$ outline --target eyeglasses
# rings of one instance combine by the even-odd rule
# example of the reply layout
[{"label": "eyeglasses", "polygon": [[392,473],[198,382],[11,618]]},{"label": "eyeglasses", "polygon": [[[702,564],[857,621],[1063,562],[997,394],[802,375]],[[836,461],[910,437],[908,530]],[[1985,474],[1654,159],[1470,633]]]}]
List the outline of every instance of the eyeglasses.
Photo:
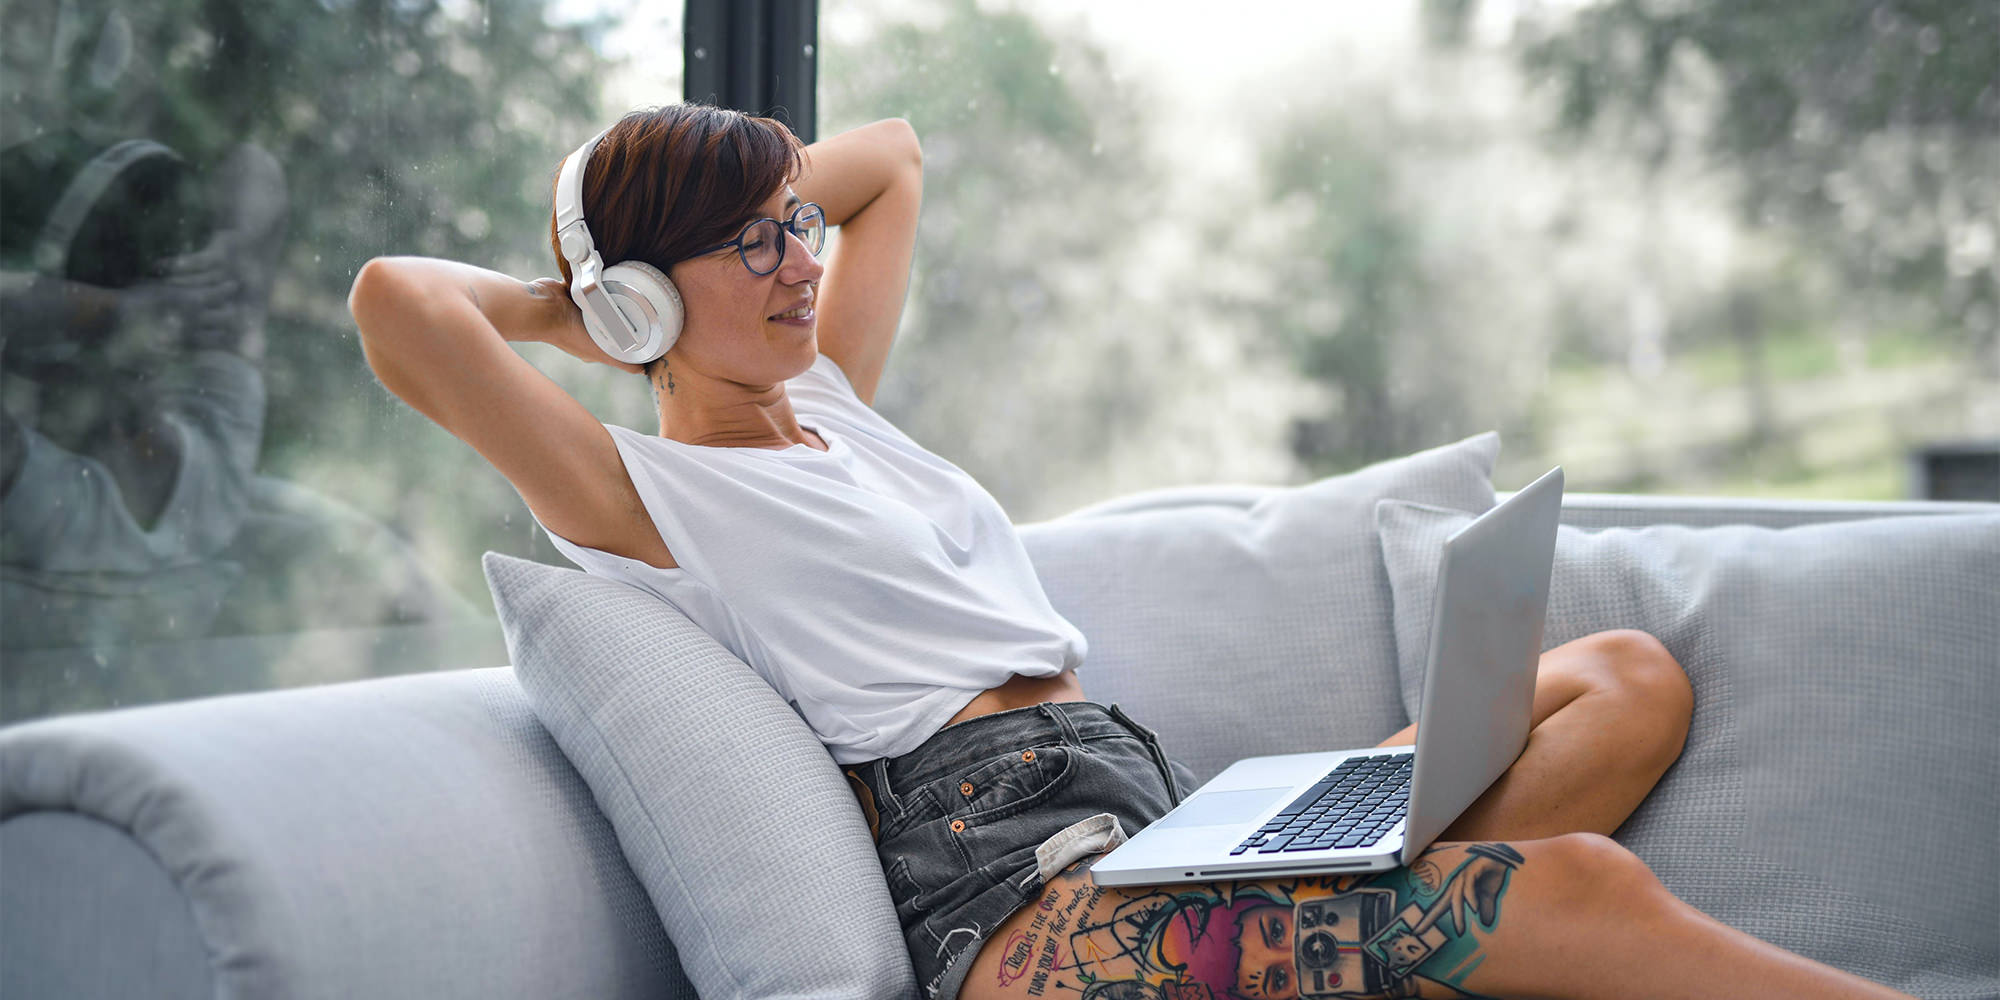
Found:
[{"label": "eyeglasses", "polygon": [[803,204],[783,223],[768,217],[756,220],[746,225],[737,239],[695,252],[692,256],[697,257],[734,247],[746,268],[753,274],[760,276],[771,274],[782,264],[788,240],[783,237],[786,231],[797,235],[810,254],[817,256],[824,246],[826,225],[823,211],[819,205],[809,202]]}]

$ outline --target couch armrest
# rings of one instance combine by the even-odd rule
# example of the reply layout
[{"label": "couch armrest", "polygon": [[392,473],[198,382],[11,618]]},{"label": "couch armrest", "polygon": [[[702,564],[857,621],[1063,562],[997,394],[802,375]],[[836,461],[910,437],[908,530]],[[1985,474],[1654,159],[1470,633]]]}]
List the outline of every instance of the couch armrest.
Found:
[{"label": "couch armrest", "polygon": [[155,996],[153,983],[170,981],[211,996],[384,997],[693,997],[655,913],[588,790],[535,717],[508,667],[414,675],[53,718],[0,729],[0,836],[8,863],[0,903],[10,958],[0,970],[0,995]]}]

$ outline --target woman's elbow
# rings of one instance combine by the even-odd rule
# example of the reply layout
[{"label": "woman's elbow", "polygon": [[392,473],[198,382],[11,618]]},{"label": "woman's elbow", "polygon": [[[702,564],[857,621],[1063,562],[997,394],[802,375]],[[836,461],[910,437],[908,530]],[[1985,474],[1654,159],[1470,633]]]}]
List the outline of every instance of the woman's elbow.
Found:
[{"label": "woman's elbow", "polygon": [[387,258],[374,257],[363,264],[352,283],[346,303],[351,314],[359,324],[372,303],[381,296],[385,278],[384,271],[388,268]]},{"label": "woman's elbow", "polygon": [[347,306],[361,333],[364,337],[381,324],[383,320],[405,310],[396,304],[404,294],[403,269],[395,257],[375,257],[366,262],[357,273],[347,298]]},{"label": "woman's elbow", "polygon": [[367,261],[355,276],[347,301],[366,363],[385,384],[396,390],[393,375],[402,365],[399,358],[410,349],[409,335],[413,327],[421,324],[421,301],[415,297],[406,261],[400,262],[393,258],[379,257]]},{"label": "woman's elbow", "polygon": [[355,276],[348,298],[348,307],[355,322],[364,361],[382,384],[397,396],[416,405],[413,394],[421,385],[403,376],[405,372],[415,370],[409,356],[412,349],[418,347],[411,336],[416,303],[408,293],[407,270],[391,258],[379,257],[367,261]]},{"label": "woman's elbow", "polygon": [[878,125],[886,131],[885,141],[891,144],[908,166],[920,173],[923,160],[921,145],[914,127],[904,118],[890,118],[883,121]]},{"label": "woman's elbow", "polygon": [[906,120],[898,119],[906,138],[907,146],[907,155],[911,163],[921,172],[923,162],[923,155],[920,142],[915,129]]}]

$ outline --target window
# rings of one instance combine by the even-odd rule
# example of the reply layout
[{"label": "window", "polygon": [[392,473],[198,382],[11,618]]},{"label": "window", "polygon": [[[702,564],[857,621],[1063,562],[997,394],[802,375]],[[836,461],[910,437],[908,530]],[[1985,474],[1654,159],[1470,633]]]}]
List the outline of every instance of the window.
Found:
[{"label": "window", "polygon": [[1137,488],[1219,480],[1293,483],[1497,427],[1505,439],[1497,481],[1508,489],[1561,462],[1573,490],[1870,499],[1909,496],[1913,457],[1958,448],[2000,463],[2000,88],[2000,26],[1990,5],[1839,6],[1607,0],[1597,3],[1207,4],[826,0],[822,7],[821,135],[889,114],[909,117],[925,143],[926,200],[911,302],[877,405],[981,480],[1022,521]]},{"label": "window", "polygon": [[[1020,523],[1135,490],[1183,483],[1298,483],[1495,427],[1504,434],[1503,489],[1562,462],[1573,490],[1889,499],[1944,482],[1989,491],[2000,428],[2000,41],[1992,6],[1585,3],[1161,4],[1151,0],[826,0],[784,29],[813,42],[819,89],[801,116],[823,137],[887,115],[909,118],[925,145],[926,200],[909,303],[876,405],[917,440],[974,474]],[[381,388],[363,360],[343,298],[364,260],[400,252],[462,259],[526,278],[553,272],[545,231],[559,159],[624,109],[680,99],[683,11],[601,0],[27,1],[8,7],[0,136],[0,721],[216,693],[507,662],[477,558],[488,549],[563,564],[509,485],[474,452]],[[532,347],[522,352],[607,422],[653,430],[651,398],[638,379]]]},{"label": "window", "polygon": [[[7,720],[249,689],[508,662],[478,560],[489,549],[561,563],[511,488],[472,451],[384,390],[366,365],[343,301],[358,267],[375,254],[413,253],[457,258],[526,277],[554,272],[546,237],[551,178],[560,158],[622,107],[679,99],[679,16],[614,5],[462,0],[287,0],[249,4],[37,0],[8,6],[0,167],[4,301],[0,386],[6,493],[0,503],[0,711]],[[645,389],[532,350],[523,351],[609,420],[635,421],[647,410]]]}]

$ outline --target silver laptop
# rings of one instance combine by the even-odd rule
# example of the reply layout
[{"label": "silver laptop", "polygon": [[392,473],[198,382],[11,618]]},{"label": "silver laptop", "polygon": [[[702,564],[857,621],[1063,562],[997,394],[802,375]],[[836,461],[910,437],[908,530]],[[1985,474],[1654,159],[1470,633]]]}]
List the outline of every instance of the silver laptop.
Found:
[{"label": "silver laptop", "polygon": [[1256,757],[1238,761],[1091,868],[1098,884],[1124,885],[1390,869],[1413,860],[1515,761],[1527,741],[1562,492],[1562,471],[1559,466],[1450,536],[1441,553],[1416,745]]}]

